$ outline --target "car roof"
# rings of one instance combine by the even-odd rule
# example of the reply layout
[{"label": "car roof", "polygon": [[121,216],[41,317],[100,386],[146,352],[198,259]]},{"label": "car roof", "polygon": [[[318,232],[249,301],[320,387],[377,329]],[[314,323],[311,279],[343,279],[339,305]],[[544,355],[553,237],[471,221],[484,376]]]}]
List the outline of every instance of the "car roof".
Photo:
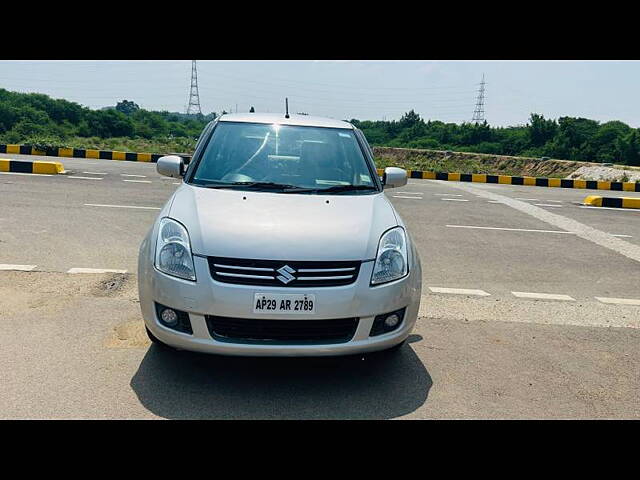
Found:
[{"label": "car roof", "polygon": [[290,118],[285,118],[284,113],[277,114],[275,113],[236,113],[232,114],[225,114],[219,117],[219,121],[224,122],[270,123],[275,123],[283,125],[312,126],[317,127],[354,129],[353,124],[343,121],[330,118],[305,115],[290,114]]}]

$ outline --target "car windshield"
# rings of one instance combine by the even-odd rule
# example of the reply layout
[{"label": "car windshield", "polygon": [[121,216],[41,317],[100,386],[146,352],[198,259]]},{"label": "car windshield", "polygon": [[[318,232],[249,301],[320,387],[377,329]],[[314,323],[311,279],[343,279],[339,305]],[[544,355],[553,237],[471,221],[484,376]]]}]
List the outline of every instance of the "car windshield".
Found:
[{"label": "car windshield", "polygon": [[378,188],[352,130],[348,129],[235,122],[220,122],[216,127],[208,144],[191,177],[191,183],[212,188],[231,188],[245,190],[266,190],[281,193],[365,194],[378,192]]}]

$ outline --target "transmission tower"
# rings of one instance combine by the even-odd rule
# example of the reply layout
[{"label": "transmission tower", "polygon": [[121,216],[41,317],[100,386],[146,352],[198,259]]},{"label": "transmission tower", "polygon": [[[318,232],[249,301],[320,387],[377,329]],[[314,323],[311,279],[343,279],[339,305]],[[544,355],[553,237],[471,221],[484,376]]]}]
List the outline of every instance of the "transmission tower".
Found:
[{"label": "transmission tower", "polygon": [[484,73],[482,76],[482,81],[481,81],[476,104],[475,109],[473,114],[472,123],[482,123],[485,121],[484,110],[484,100],[485,86]]},{"label": "transmission tower", "polygon": [[202,114],[200,103],[198,87],[197,76],[196,60],[192,61],[191,85],[190,92],[189,101],[186,113],[189,114]]}]

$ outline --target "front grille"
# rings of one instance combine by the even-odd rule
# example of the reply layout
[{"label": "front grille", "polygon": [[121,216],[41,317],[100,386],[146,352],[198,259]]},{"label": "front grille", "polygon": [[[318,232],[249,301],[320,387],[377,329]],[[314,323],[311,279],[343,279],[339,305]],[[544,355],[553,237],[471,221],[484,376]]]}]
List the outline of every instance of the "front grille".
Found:
[{"label": "front grille", "polygon": [[225,283],[266,286],[307,287],[318,287],[347,285],[353,283],[357,279],[361,261],[291,261],[269,260],[239,259],[216,257],[208,257],[210,272],[214,280]]},{"label": "front grille", "polygon": [[331,344],[346,343],[352,339],[358,324],[358,318],[353,318],[322,320],[283,320],[261,319],[248,319],[214,316],[207,315],[205,318],[209,332],[214,339],[219,341],[233,343],[266,344],[285,344],[289,345],[300,344]]}]

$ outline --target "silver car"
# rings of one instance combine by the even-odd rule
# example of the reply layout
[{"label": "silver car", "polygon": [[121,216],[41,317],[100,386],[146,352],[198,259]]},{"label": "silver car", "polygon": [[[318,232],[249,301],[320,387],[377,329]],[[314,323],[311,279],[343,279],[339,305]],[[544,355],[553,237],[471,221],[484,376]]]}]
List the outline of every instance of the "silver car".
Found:
[{"label": "silver car", "polygon": [[224,115],[205,127],[188,167],[178,155],[159,158],[156,169],[161,174],[183,180],[162,210],[140,246],[138,273],[140,305],[150,340],[179,349],[229,355],[266,356],[312,356],[339,355],[398,349],[412,331],[418,314],[421,292],[421,267],[418,253],[401,218],[382,191],[407,184],[407,171],[389,166],[380,179],[375,167],[371,149],[361,131],[348,122],[310,116],[248,113]]}]

